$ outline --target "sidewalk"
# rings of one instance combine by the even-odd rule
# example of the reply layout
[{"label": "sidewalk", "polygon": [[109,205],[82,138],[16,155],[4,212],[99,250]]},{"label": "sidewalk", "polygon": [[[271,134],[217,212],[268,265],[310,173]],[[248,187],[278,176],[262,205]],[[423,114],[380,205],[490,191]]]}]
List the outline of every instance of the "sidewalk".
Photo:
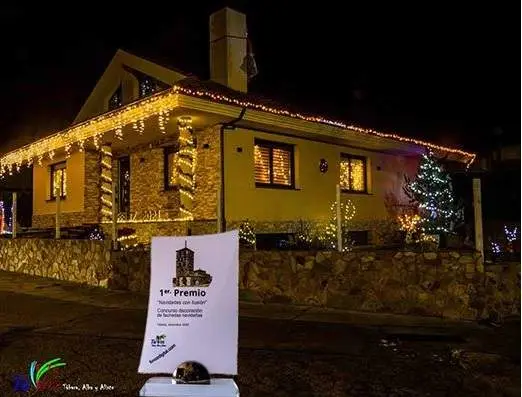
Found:
[{"label": "sidewalk", "polygon": [[[445,333],[451,329],[472,330],[480,327],[473,322],[451,320],[438,318],[392,314],[360,312],[319,307],[282,304],[271,304],[240,302],[240,318],[263,318],[267,319],[325,323],[350,324],[355,326],[364,327],[408,328],[417,332],[438,332]],[[0,271],[0,291],[38,296],[69,302],[74,302],[104,308],[140,310],[147,311],[148,295],[122,291],[114,291],[103,288],[86,286],[70,282],[4,271]]]}]

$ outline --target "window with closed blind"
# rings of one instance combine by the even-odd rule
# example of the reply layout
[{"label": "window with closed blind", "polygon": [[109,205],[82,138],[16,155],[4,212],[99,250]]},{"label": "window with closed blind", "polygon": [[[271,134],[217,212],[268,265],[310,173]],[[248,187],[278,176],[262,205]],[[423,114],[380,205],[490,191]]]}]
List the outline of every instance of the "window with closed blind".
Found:
[{"label": "window with closed blind", "polygon": [[255,177],[256,186],[261,187],[293,188],[295,179],[294,176],[294,146],[280,143],[256,140],[254,147]]},{"label": "window with closed blind", "polygon": [[342,154],[340,164],[340,186],[343,191],[354,193],[367,193],[366,161],[367,158],[345,154]]},{"label": "window with closed blind", "polygon": [[61,199],[65,199],[66,195],[67,187],[67,176],[66,161],[50,165],[50,198],[55,199],[59,195]]}]

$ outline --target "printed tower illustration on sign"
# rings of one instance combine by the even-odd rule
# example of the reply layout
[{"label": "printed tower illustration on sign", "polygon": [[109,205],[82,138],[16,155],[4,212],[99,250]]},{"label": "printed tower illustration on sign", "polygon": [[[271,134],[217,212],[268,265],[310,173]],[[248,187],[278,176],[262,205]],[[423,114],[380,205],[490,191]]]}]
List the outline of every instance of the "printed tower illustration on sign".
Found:
[{"label": "printed tower illustration on sign", "polygon": [[212,276],[203,270],[199,269],[194,271],[194,252],[187,247],[187,243],[185,240],[185,247],[176,251],[176,277],[173,278],[173,285],[176,287],[208,287],[212,280]]}]

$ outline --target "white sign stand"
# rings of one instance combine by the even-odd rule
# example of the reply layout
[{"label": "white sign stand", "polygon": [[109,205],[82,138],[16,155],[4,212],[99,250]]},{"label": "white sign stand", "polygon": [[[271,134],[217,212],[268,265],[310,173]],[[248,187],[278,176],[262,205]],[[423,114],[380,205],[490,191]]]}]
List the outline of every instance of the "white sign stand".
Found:
[{"label": "white sign stand", "polygon": [[174,377],[154,377],[149,379],[142,388],[139,395],[145,397],[239,397],[239,390],[233,379],[218,378],[209,380],[209,373],[237,375],[238,331],[238,311],[239,236],[236,230],[228,232],[210,235],[181,237],[153,237],[151,249],[151,278],[147,322],[138,373],[175,373]]},{"label": "white sign stand", "polygon": [[210,385],[186,384],[176,384],[172,378],[166,377],[153,377],[147,381],[140,391],[139,397],[239,397],[239,390],[233,379],[211,379]]}]

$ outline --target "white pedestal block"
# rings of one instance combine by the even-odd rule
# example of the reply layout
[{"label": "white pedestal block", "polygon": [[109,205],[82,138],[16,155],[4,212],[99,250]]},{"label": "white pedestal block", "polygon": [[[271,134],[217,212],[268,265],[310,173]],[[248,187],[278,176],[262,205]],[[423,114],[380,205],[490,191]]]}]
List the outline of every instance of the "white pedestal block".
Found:
[{"label": "white pedestal block", "polygon": [[139,397],[239,397],[239,390],[233,379],[211,379],[209,385],[201,385],[179,384],[173,383],[172,377],[154,377],[147,380],[147,381],[140,391]]}]

